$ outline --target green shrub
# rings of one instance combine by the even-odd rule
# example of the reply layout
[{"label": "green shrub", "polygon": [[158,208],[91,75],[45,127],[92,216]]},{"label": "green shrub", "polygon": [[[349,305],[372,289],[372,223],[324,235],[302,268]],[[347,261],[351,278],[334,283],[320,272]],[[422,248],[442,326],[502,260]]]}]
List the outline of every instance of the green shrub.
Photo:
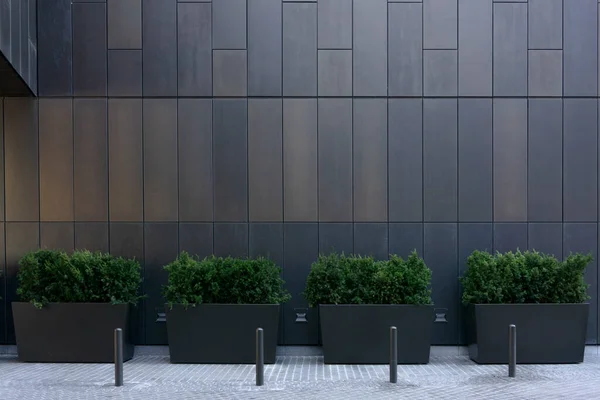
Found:
[{"label": "green shrub", "polygon": [[201,260],[183,251],[176,260],[164,267],[168,274],[168,283],[164,289],[165,298],[170,305],[177,304],[182,304],[186,306],[204,303],[233,304],[279,304],[289,300],[290,296],[283,288],[284,281],[280,278],[281,270],[275,263],[265,258],[246,259],[232,258],[209,257]]},{"label": "green shrub", "polygon": [[17,293],[23,301],[32,302],[37,308],[52,302],[75,302],[108,303],[116,304],[125,303],[135,304],[140,297],[137,293],[141,283],[140,264],[134,260],[114,257],[108,254],[79,250],[70,255],[63,251],[53,250],[38,250],[25,254],[19,262],[20,267],[18,274],[19,285]]},{"label": "green shrub", "polygon": [[593,259],[591,255],[571,254],[562,263],[553,256],[540,253],[535,251],[498,253],[494,255],[487,252],[475,251],[467,259],[468,269],[460,279],[464,290],[462,298],[463,304],[488,304],[539,303],[581,303],[589,299],[587,292],[588,285],[584,281],[584,273],[587,266]]},{"label": "green shrub", "polygon": [[396,256],[392,255],[388,261],[375,261],[372,257],[348,256],[335,254],[321,255],[312,266],[308,276],[304,294],[312,308],[320,304],[412,304],[419,305],[432,304],[430,287],[431,279],[431,271],[414,251],[406,260]]}]

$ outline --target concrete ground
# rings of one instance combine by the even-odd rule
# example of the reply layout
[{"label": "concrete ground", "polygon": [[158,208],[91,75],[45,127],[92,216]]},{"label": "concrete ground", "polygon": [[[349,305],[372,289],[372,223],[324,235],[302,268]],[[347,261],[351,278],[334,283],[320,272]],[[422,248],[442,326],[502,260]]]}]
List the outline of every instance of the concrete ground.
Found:
[{"label": "concrete ground", "polygon": [[600,357],[596,348],[586,350],[585,363],[576,365],[518,365],[516,378],[507,378],[507,366],[495,365],[476,365],[458,351],[434,352],[429,365],[398,366],[398,384],[389,383],[389,366],[350,366],[324,365],[322,356],[279,355],[276,364],[265,367],[265,387],[254,386],[255,374],[254,365],[170,365],[168,355],[151,355],[147,352],[139,351],[134,359],[126,363],[124,368],[125,386],[118,388],[114,386],[114,366],[109,364],[27,364],[18,362],[14,355],[0,355],[0,400],[124,399],[156,400],[203,399],[308,399],[331,400],[344,399],[477,399],[494,400],[600,399]]}]

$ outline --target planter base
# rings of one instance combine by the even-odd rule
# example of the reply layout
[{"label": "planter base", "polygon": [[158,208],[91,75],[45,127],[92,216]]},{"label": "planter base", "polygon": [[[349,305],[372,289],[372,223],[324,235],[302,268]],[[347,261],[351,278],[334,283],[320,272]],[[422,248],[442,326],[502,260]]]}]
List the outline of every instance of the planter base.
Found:
[{"label": "planter base", "polygon": [[398,364],[425,364],[429,362],[430,348],[434,317],[433,306],[391,305],[320,305],[319,309],[324,358],[325,364],[384,364],[389,363],[390,326],[397,326]]},{"label": "planter base", "polygon": [[517,335],[517,364],[547,364],[578,363],[583,362],[589,309],[589,304],[504,304],[492,305],[477,304],[468,307],[468,331],[469,355],[472,360],[480,364],[508,364],[508,337],[510,324],[516,325]]},{"label": "planter base", "polygon": [[255,333],[257,328],[264,328],[264,357],[265,363],[275,363],[279,321],[280,315],[280,305],[239,305],[217,304],[202,304],[186,308],[181,305],[174,305],[172,309],[166,304],[166,316],[170,359],[172,363],[229,364],[254,364],[256,360],[256,354]]},{"label": "planter base", "polygon": [[129,325],[130,305],[126,304],[113,305],[104,303],[51,303],[39,310],[30,303],[20,302],[13,302],[12,307],[19,360],[26,362],[71,363],[114,363],[114,329],[119,328],[123,329],[124,345],[124,361],[130,360],[133,356],[134,348],[129,338]]}]

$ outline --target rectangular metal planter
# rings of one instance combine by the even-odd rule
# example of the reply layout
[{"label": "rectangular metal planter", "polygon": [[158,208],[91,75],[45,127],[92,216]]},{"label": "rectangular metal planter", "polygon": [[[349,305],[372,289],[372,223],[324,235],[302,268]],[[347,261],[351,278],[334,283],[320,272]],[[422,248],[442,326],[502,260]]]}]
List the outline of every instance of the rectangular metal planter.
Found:
[{"label": "rectangular metal planter", "polygon": [[583,362],[589,309],[589,304],[477,304],[467,307],[467,336],[470,359],[480,364],[507,364],[509,351],[508,347],[509,327],[512,324],[516,325],[517,337],[517,364],[545,364],[578,363]]},{"label": "rectangular metal planter", "polygon": [[194,307],[190,306],[186,308],[182,305],[165,306],[170,359],[172,363],[234,364],[252,364],[256,362],[256,345],[255,341],[256,329],[260,327],[264,330],[264,357],[265,363],[275,363],[280,313],[280,305],[202,304]]},{"label": "rectangular metal planter", "polygon": [[25,302],[13,302],[12,306],[17,347],[19,360],[26,362],[78,363],[114,363],[114,329],[119,328],[123,329],[124,347],[124,362],[133,358],[134,347],[130,339],[129,332],[130,304],[113,305],[108,303],[51,303],[40,309],[36,308],[33,304]]},{"label": "rectangular metal planter", "polygon": [[398,364],[425,364],[429,362],[430,349],[434,318],[434,310],[432,306],[396,305],[320,305],[319,310],[324,359],[325,364],[385,364],[390,362],[390,326],[396,326],[397,330],[398,356]]}]

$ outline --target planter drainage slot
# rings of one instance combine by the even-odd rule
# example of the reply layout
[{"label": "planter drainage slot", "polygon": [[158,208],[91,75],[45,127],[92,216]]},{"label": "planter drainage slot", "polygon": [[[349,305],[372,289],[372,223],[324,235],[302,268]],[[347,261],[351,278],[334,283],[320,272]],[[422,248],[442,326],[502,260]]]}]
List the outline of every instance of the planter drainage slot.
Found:
[{"label": "planter drainage slot", "polygon": [[114,330],[114,352],[115,374],[115,386],[119,387],[123,385],[123,333],[122,329],[118,328]]},{"label": "planter drainage slot", "polygon": [[397,367],[398,363],[397,350],[397,328],[393,325],[390,329],[390,383],[397,383]]},{"label": "planter drainage slot", "polygon": [[257,328],[256,333],[256,386],[264,386],[264,337],[263,333],[264,333],[262,328]]},{"label": "planter drainage slot", "polygon": [[516,326],[512,324],[509,327],[509,360],[508,371],[509,377],[516,377],[516,366],[517,354],[516,339],[517,341],[516,332]]},{"label": "planter drainage slot", "polygon": [[295,309],[296,313],[296,318],[295,322],[298,323],[306,323],[308,322],[306,318],[307,312],[309,310],[305,309]]}]

